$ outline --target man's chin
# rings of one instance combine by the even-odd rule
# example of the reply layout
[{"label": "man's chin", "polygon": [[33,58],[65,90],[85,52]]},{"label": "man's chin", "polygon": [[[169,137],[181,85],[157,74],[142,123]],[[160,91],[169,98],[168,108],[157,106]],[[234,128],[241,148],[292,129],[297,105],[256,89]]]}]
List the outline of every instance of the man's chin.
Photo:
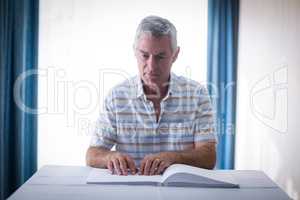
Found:
[{"label": "man's chin", "polygon": [[146,82],[143,83],[146,85],[150,87],[156,87],[160,85],[160,82],[157,80],[149,79],[148,78]]}]

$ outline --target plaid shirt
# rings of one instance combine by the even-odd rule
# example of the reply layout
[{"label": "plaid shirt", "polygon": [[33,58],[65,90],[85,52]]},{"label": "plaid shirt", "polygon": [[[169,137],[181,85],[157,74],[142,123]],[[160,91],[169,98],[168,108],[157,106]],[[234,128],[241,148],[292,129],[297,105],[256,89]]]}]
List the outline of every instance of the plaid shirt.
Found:
[{"label": "plaid shirt", "polygon": [[171,73],[167,95],[160,103],[161,111],[158,123],[157,120],[153,103],[147,99],[144,93],[142,83],[140,78],[136,76],[114,87],[106,98],[104,105],[104,110],[100,115],[90,145],[96,147],[104,147],[110,150],[115,144],[117,151],[127,154],[133,157],[137,166],[139,166],[141,161],[145,155],[166,151],[180,151],[194,149],[194,142],[205,141],[216,141],[214,130],[214,122],[213,113],[209,97],[206,89],[196,82],[183,77],[176,76],[174,73]]}]

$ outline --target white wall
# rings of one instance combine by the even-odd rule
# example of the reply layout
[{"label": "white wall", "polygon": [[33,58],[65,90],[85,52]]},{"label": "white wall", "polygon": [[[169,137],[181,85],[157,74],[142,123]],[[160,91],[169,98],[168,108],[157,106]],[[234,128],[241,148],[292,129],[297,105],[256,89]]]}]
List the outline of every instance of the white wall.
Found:
[{"label": "white wall", "polygon": [[[39,79],[39,106],[41,110],[38,126],[38,163],[39,167],[47,164],[70,165],[85,165],[85,153],[89,143],[91,127],[97,116],[100,105],[108,89],[128,76],[136,73],[137,69],[132,47],[135,31],[140,20],[147,15],[153,14],[168,18],[174,23],[178,30],[178,42],[181,49],[179,57],[174,66],[174,71],[181,75],[185,75],[199,81],[206,81],[206,73],[207,17],[207,0],[188,0],[182,1],[160,0],[46,0],[40,0],[39,67],[41,71]],[[106,73],[102,73],[105,68]]]},{"label": "white wall", "polygon": [[237,139],[236,142],[236,169],[255,169],[262,170],[269,176],[294,199],[300,199],[300,158],[299,153],[300,141],[299,122],[300,108],[299,104],[300,100],[300,36],[300,0],[241,0],[240,15],[238,71]]}]

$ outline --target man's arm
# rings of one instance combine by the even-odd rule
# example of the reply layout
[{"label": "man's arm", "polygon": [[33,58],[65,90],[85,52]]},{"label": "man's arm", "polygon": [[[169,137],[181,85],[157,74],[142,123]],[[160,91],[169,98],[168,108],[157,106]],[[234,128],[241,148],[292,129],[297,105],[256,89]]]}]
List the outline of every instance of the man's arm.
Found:
[{"label": "man's arm", "polygon": [[195,148],[191,150],[184,151],[178,152],[162,152],[157,154],[153,154],[145,156],[141,163],[141,173],[145,175],[153,175],[160,174],[168,167],[173,164],[185,164],[208,169],[213,169],[215,165],[216,159],[216,151],[215,144],[217,143],[213,142],[195,142]]},{"label": "man's arm", "polygon": [[195,149],[189,151],[179,152],[178,153],[178,157],[176,161],[179,163],[190,165],[203,168],[209,169],[213,169],[215,165],[216,159],[216,147],[215,149],[216,143],[214,142],[196,142],[195,145]]},{"label": "man's arm", "polygon": [[132,174],[136,174],[136,168],[133,159],[128,155],[120,153],[116,151],[111,151],[108,149],[101,147],[89,147],[86,154],[86,164],[89,166],[97,168],[108,168],[112,173],[116,172],[119,175],[127,175],[128,173],[128,168]]}]

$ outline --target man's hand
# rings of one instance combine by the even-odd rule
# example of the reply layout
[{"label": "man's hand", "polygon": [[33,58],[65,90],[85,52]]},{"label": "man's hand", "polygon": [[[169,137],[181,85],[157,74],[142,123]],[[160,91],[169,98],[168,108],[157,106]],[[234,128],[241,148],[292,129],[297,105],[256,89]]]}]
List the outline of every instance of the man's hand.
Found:
[{"label": "man's hand", "polygon": [[128,155],[118,152],[110,151],[106,158],[106,162],[107,168],[112,172],[110,173],[115,173],[115,172],[119,175],[128,175],[128,169],[130,170],[131,174],[136,174],[136,167],[133,159]]},{"label": "man's hand", "polygon": [[145,156],[141,162],[140,169],[140,174],[143,175],[157,175],[162,174],[165,170],[167,168],[171,165],[175,163],[176,163],[178,155],[174,152],[160,152],[162,153],[152,154]]}]

